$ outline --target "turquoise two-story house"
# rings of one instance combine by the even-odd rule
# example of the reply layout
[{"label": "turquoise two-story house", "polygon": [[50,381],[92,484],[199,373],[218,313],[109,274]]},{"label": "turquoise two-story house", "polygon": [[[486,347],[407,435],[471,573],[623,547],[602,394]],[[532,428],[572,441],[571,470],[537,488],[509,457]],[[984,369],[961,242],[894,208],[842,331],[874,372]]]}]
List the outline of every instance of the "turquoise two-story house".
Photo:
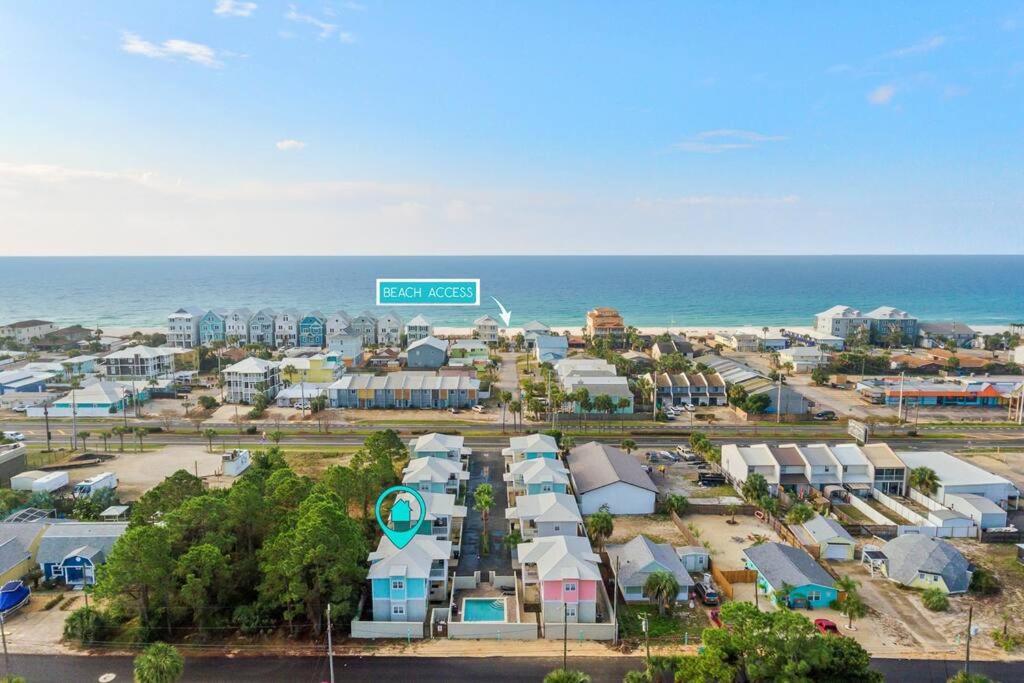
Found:
[{"label": "turquoise two-story house", "polygon": [[559,454],[559,447],[554,437],[544,434],[535,433],[524,436],[510,438],[510,446],[502,451],[507,463],[512,463],[540,458],[557,459]]},{"label": "turquoise two-story house", "polygon": [[504,478],[512,492],[516,495],[533,495],[543,493],[569,493],[569,479],[567,470],[560,460],[552,458],[538,457],[530,460],[523,460],[510,464]]},{"label": "turquoise two-story house", "polygon": [[428,617],[430,603],[444,601],[447,595],[448,565],[452,550],[451,542],[434,538],[430,536],[418,535],[402,549],[398,549],[385,537],[381,538],[378,548],[367,557],[370,563],[368,578],[371,584],[373,619],[377,621],[422,622]]},{"label": "turquoise two-story house", "polygon": [[200,319],[199,324],[199,340],[201,345],[209,345],[215,342],[226,342],[226,323],[227,311],[219,309],[211,309],[204,314]]},{"label": "turquoise two-story house", "polygon": [[326,340],[326,318],[323,313],[316,311],[312,311],[300,319],[298,326],[298,345],[304,347],[324,347]]}]

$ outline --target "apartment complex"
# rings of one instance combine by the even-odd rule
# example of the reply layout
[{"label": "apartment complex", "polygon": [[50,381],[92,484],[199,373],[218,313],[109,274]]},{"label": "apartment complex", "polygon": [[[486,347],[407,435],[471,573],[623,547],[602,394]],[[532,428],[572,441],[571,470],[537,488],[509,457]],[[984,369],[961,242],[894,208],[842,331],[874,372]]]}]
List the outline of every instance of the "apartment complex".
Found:
[{"label": "apartment complex", "polygon": [[871,329],[871,320],[860,311],[849,306],[838,305],[819,313],[815,316],[814,329],[823,334],[839,337],[845,340],[852,334],[860,329]]},{"label": "apartment complex", "polygon": [[224,369],[222,373],[224,381],[224,389],[226,401],[230,403],[252,403],[256,395],[261,393],[269,399],[273,399],[281,388],[279,363],[253,357],[249,357]]}]

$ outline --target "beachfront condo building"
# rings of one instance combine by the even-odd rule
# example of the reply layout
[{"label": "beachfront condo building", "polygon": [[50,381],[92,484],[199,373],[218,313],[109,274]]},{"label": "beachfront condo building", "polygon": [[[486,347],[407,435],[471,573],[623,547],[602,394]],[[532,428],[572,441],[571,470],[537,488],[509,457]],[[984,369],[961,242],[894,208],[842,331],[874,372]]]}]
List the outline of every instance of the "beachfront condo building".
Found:
[{"label": "beachfront condo building", "polygon": [[301,317],[297,310],[293,309],[285,309],[278,314],[275,320],[275,346],[279,348],[292,347],[298,345],[298,328]]},{"label": "beachfront condo building", "polygon": [[603,337],[611,339],[615,343],[619,343],[625,335],[625,325],[622,317],[616,309],[608,307],[598,307],[587,312],[585,328],[586,333],[592,340]]},{"label": "beachfront condo building", "polygon": [[377,343],[381,345],[394,346],[400,344],[402,335],[404,331],[404,325],[403,321],[394,311],[389,311],[377,319],[376,331],[377,339]]},{"label": "beachfront condo building", "polygon": [[894,345],[912,344],[917,337],[918,319],[912,316],[905,311],[889,306],[881,306],[867,313],[866,316],[870,321],[872,341],[877,344]]},{"label": "beachfront condo building", "polygon": [[272,348],[275,344],[275,320],[276,314],[272,309],[264,308],[256,312],[250,319],[248,325],[248,340],[250,344],[261,344]]},{"label": "beachfront condo building", "polygon": [[351,323],[351,332],[362,337],[364,347],[378,344],[377,335],[377,318],[367,311],[363,311],[360,315],[353,319]]},{"label": "beachfront condo building", "polygon": [[499,322],[489,315],[485,315],[478,318],[474,321],[474,333],[477,339],[486,343],[497,343],[499,335]]},{"label": "beachfront condo building", "polygon": [[846,339],[857,330],[864,328],[870,329],[872,320],[853,307],[842,305],[837,305],[816,315],[814,327],[818,332]]},{"label": "beachfront condo building", "polygon": [[249,321],[252,317],[252,311],[247,308],[239,308],[229,312],[225,320],[225,331],[226,339],[229,345],[238,346],[242,346],[248,343]]},{"label": "beachfront condo building", "polygon": [[217,342],[226,342],[226,319],[228,314],[226,310],[220,309],[211,309],[203,314],[199,322],[199,343],[205,347]]},{"label": "beachfront condo building", "polygon": [[470,408],[479,402],[480,381],[466,376],[441,376],[433,372],[394,371],[382,376],[359,373],[344,375],[328,387],[328,394],[332,408]]},{"label": "beachfront condo building", "polygon": [[420,313],[407,323],[406,327],[407,343],[411,344],[424,338],[429,336],[433,336],[433,327],[429,320]]},{"label": "beachfront condo building", "polygon": [[[203,314],[202,310],[195,307],[181,307],[168,316],[168,327],[167,340],[169,345],[180,348],[192,348],[199,344],[199,321]],[[47,329],[47,332],[57,329],[55,325],[41,321],[25,321],[49,325],[53,330]],[[0,336],[17,336],[4,332],[6,328],[0,328]],[[34,336],[42,336],[38,334]]]},{"label": "beachfront condo building", "polygon": [[175,370],[175,358],[179,353],[183,353],[182,349],[164,347],[156,348],[138,345],[123,348],[108,355],[101,360],[105,370],[105,375],[109,378],[155,379],[168,376]]}]

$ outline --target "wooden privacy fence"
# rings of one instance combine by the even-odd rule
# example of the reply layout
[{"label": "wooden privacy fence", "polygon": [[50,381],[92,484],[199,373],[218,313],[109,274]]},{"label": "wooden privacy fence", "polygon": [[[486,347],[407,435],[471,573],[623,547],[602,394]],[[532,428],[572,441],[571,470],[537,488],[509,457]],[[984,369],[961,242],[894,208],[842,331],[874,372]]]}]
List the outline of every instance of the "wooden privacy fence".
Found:
[{"label": "wooden privacy fence", "polygon": [[721,570],[712,564],[711,569],[711,573],[716,585],[725,596],[731,600],[734,596],[733,583],[752,583],[756,581],[757,577],[757,572],[752,570]]},{"label": "wooden privacy fence", "polygon": [[670,512],[670,517],[677,528],[686,540],[689,545],[698,546],[703,546],[702,542],[697,538],[677,514],[673,511]]}]

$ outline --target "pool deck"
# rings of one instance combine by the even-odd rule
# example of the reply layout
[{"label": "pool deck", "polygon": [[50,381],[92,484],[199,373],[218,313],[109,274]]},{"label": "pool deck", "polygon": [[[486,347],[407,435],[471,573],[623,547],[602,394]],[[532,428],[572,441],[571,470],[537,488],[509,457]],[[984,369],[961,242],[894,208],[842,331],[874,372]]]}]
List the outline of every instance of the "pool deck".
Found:
[{"label": "pool deck", "polygon": [[489,598],[493,599],[502,598],[508,598],[505,600],[506,610],[506,623],[519,623],[520,611],[515,595],[504,596],[499,589],[496,589],[487,584],[482,584],[474,589],[459,589],[456,594],[455,599],[458,606],[458,614],[451,618],[452,621],[459,622],[463,621],[463,600],[466,598]]}]

